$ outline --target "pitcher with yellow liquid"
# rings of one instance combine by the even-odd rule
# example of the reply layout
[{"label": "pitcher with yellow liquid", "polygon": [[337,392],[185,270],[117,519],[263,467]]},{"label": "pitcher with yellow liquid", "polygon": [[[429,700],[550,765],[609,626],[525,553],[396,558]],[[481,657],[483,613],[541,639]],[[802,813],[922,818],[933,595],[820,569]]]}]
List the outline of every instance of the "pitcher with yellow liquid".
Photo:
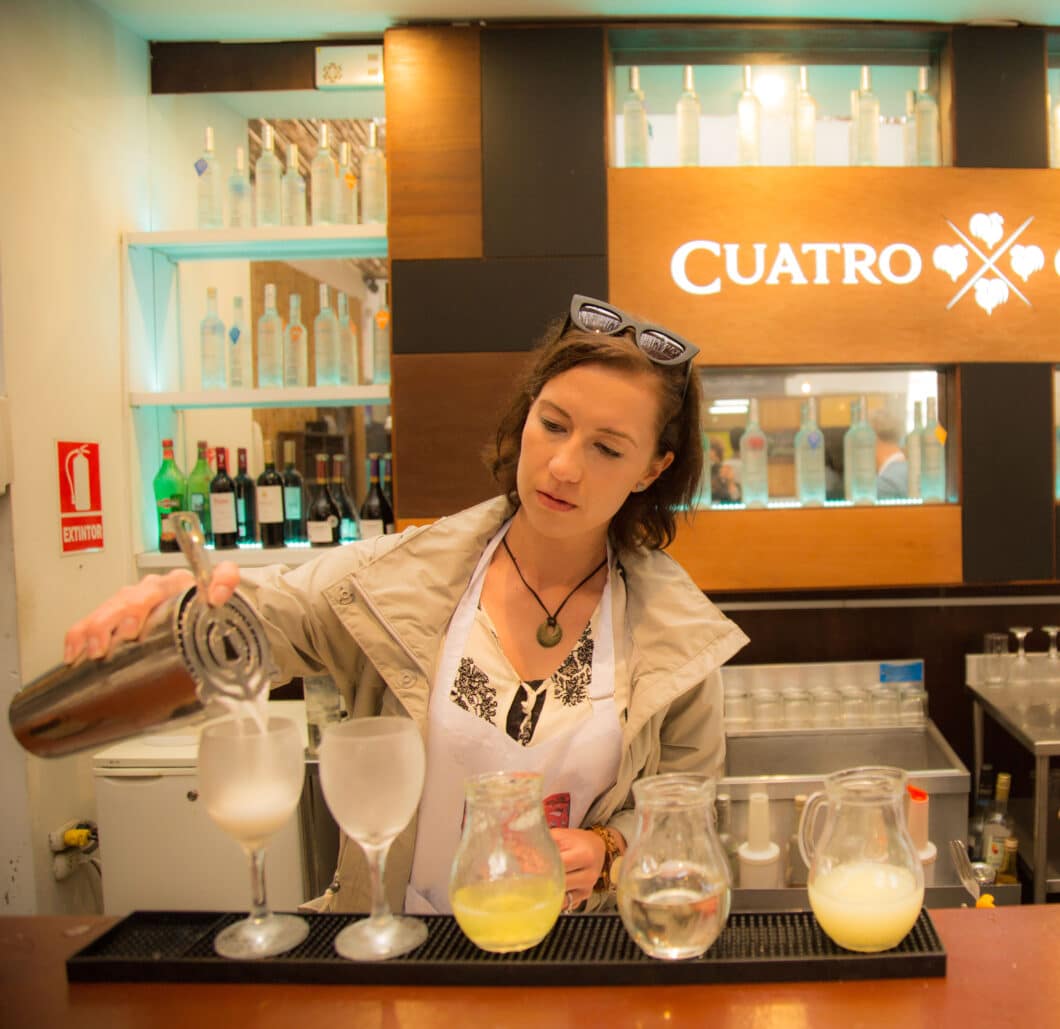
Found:
[{"label": "pitcher with yellow liquid", "polygon": [[539,943],[553,927],[563,904],[566,873],[556,844],[547,827],[543,803],[541,774],[534,773],[492,772],[468,778],[465,784],[466,807],[462,837],[454,858],[448,895],[455,919],[469,939],[484,950],[500,953],[525,950]]},{"label": "pitcher with yellow liquid", "polygon": [[[923,903],[924,883],[922,866],[906,824],[904,809],[906,774],[901,769],[886,767],[858,767],[835,773],[825,778],[825,791],[812,794],[805,805],[798,831],[799,848],[809,868],[807,884],[810,905],[824,932],[841,947],[858,952],[877,952],[896,947],[914,926]],[[821,838],[813,843],[816,820],[822,806],[828,810]]]}]

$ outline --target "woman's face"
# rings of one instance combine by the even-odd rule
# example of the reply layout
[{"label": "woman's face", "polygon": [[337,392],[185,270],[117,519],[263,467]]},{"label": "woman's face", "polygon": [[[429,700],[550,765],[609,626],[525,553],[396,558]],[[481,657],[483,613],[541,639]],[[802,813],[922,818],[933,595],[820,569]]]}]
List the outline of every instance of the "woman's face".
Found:
[{"label": "woman's face", "polygon": [[605,532],[612,518],[635,487],[645,488],[673,461],[673,454],[656,455],[660,397],[656,381],[650,373],[625,371],[598,364],[583,364],[549,379],[531,406],[523,431],[516,483],[522,507],[532,526],[545,536],[568,539],[581,535],[593,536]]}]

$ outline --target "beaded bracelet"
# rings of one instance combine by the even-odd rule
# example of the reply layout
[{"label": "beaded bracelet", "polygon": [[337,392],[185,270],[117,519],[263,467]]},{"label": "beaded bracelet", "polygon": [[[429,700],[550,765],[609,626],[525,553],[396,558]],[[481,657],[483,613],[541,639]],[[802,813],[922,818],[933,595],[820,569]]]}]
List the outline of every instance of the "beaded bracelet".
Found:
[{"label": "beaded bracelet", "polygon": [[611,877],[611,871],[616,858],[620,856],[619,848],[611,831],[602,824],[593,824],[590,829],[601,838],[604,843],[606,852],[600,875],[593,888],[595,892],[612,892],[616,886]]}]

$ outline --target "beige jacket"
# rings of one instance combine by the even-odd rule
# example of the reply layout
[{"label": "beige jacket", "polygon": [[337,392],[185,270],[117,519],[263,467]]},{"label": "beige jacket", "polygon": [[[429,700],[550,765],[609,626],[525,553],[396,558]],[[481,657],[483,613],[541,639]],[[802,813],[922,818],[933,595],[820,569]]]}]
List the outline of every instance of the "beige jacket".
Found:
[{"label": "beige jacket", "polygon": [[[500,497],[429,525],[336,549],[290,572],[278,567],[244,572],[242,589],[255,604],[267,628],[280,684],[295,676],[329,674],[340,687],[352,716],[393,715],[413,718],[426,741],[429,690],[448,624],[486,545],[512,511],[507,499]],[[639,777],[667,772],[695,772],[720,777],[725,759],[720,666],[749,641],[742,631],[709,602],[675,561],[660,551],[637,550],[618,554],[625,590],[614,589],[615,605],[625,602],[624,632],[616,632],[616,705],[623,723],[622,754],[616,784],[594,801],[583,824],[608,823],[630,840],[634,825],[632,784]],[[318,908],[362,912],[370,908],[366,866],[359,848],[343,837],[335,881]],[[387,897],[394,910],[402,909],[415,845],[415,820],[391,847],[386,869]]]}]

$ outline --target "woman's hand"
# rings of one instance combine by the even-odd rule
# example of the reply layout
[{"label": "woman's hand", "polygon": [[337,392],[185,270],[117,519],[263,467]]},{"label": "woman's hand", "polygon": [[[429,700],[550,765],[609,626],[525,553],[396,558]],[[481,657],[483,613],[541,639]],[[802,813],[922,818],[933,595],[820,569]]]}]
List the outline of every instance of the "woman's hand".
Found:
[{"label": "woman's hand", "polygon": [[[148,575],[135,585],[125,587],[67,630],[64,643],[64,662],[71,663],[86,651],[89,658],[103,658],[116,642],[137,638],[151,612],[170,597],[183,592],[195,584],[190,570],[177,569],[163,576]],[[239,582],[239,568],[234,562],[225,561],[218,564],[212,574],[207,599],[212,606],[219,606],[228,601]]]},{"label": "woman's hand", "polygon": [[567,895],[565,909],[573,909],[588,899],[600,875],[607,852],[603,840],[591,830],[557,828],[550,831],[559,849],[566,873],[566,887]]}]

